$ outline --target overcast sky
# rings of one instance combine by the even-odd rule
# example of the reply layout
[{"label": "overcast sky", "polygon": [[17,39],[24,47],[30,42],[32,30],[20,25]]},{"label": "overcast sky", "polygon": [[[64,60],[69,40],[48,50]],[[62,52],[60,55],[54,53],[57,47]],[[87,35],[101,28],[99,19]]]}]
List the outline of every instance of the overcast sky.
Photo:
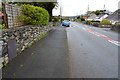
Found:
[{"label": "overcast sky", "polygon": [[[118,3],[120,0],[56,0],[58,1],[58,5],[60,5],[62,10],[62,16],[72,16],[76,15],[85,14],[87,12],[88,6],[89,4],[89,10],[91,11],[96,10],[100,10],[104,8],[104,6],[105,4],[105,8],[108,10],[113,12],[118,9]],[[53,11],[53,15],[59,15],[60,13],[60,11],[59,6],[57,10],[55,8]],[[0,1],[1,3],[1,0]]]},{"label": "overcast sky", "polygon": [[[87,12],[88,6],[89,4],[89,10],[91,11],[96,10],[100,10],[104,8],[104,6],[105,4],[105,8],[108,10],[113,12],[118,9],[118,3],[120,0],[58,0],[59,4],[60,5],[61,5],[62,11],[62,15],[65,16],[72,16],[76,15],[83,14],[86,12]],[[60,10],[59,9],[55,10],[54,8],[53,13],[53,15],[59,15],[60,14]],[[61,4],[60,3],[61,1]]]}]

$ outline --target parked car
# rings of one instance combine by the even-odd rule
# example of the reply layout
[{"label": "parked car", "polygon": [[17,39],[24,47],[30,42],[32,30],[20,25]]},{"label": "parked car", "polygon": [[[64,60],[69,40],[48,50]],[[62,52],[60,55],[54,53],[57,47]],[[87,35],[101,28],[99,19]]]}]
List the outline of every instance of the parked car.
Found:
[{"label": "parked car", "polygon": [[65,20],[62,22],[62,26],[70,27],[70,21],[69,20]]}]

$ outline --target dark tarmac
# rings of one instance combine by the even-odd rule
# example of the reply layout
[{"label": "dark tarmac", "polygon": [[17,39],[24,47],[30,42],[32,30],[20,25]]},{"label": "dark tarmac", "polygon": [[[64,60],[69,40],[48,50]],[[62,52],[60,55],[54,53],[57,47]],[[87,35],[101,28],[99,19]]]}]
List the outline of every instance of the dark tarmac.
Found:
[{"label": "dark tarmac", "polygon": [[64,28],[60,26],[59,28],[54,29],[44,38],[36,43],[30,48],[29,48],[22,52],[22,54],[18,56],[14,59],[4,68],[2,74],[4,79],[5,78],[68,78],[69,76],[69,58],[68,54],[69,54],[67,46],[67,36]]}]

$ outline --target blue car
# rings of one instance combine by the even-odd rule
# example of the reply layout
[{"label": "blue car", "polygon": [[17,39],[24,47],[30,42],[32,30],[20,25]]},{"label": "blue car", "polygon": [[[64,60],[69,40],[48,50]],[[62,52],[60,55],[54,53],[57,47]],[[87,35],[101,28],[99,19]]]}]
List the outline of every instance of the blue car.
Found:
[{"label": "blue car", "polygon": [[70,23],[69,20],[65,20],[62,22],[62,26],[70,27]]}]

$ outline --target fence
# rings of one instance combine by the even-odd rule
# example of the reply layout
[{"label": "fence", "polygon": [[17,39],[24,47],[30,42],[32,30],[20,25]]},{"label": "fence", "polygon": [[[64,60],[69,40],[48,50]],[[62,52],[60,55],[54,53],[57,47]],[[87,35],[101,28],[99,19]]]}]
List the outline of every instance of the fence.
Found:
[{"label": "fence", "polygon": [[8,21],[7,25],[8,23],[8,28],[16,27],[21,25],[21,24],[18,20],[18,16],[20,15],[21,11],[21,7],[16,5],[10,4],[5,4],[5,6],[6,10],[5,8],[6,12]]}]

